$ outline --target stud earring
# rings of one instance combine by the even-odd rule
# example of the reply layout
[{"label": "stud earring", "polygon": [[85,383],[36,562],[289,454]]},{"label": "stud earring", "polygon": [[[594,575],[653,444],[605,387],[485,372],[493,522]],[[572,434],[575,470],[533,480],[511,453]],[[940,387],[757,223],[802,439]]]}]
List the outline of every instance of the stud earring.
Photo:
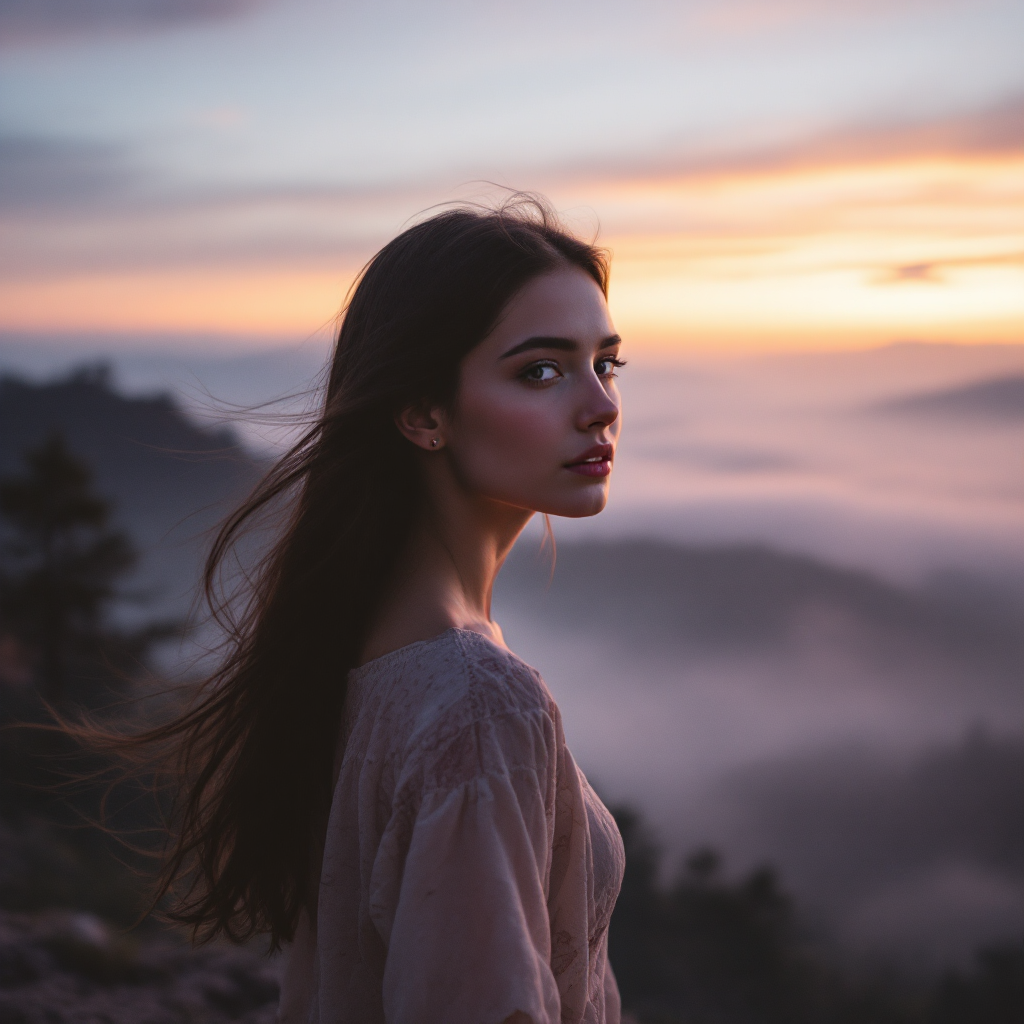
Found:
[{"label": "stud earring", "polygon": [[430,442],[430,444],[432,448],[436,448],[437,447],[439,443],[439,439],[437,438],[432,438]]}]

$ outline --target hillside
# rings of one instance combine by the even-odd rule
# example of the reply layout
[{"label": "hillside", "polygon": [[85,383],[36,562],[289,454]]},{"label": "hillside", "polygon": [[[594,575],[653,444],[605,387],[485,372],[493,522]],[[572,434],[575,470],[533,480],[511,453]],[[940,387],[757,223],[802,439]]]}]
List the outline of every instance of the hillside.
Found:
[{"label": "hillside", "polygon": [[[559,544],[553,575],[548,558],[535,555],[523,544],[515,551],[499,581],[498,600],[539,625],[579,633],[601,633],[614,618],[616,644],[634,652],[662,651],[683,658],[720,653],[735,655],[785,648],[808,617],[826,612],[846,623],[849,631],[872,637],[875,657],[890,659],[908,651],[929,652],[995,682],[1015,683],[1024,657],[1024,633],[1019,612],[1010,600],[967,581],[940,596],[897,587],[870,574],[759,546],[688,546],[649,539]],[[595,609],[594,596],[600,595],[603,610]]]},{"label": "hillside", "polygon": [[242,447],[231,430],[200,427],[186,416],[170,396],[126,397],[117,391],[109,368],[101,366],[77,370],[66,377],[47,383],[34,383],[12,376],[0,376],[0,476],[17,472],[24,450],[37,444],[53,429],[63,432],[71,449],[93,469],[97,490],[113,502],[116,521],[127,528],[144,555],[137,579],[144,586],[156,590],[165,609],[179,611],[186,608],[207,532],[258,479],[262,465]]}]

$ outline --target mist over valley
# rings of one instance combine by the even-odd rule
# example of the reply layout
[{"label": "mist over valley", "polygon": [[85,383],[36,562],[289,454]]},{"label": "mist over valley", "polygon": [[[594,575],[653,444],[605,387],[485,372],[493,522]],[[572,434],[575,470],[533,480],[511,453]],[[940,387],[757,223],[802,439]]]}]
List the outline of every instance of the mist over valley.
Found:
[{"label": "mist over valley", "polygon": [[[859,955],[892,954],[920,968],[962,963],[979,944],[1017,934],[1024,919],[1024,693],[1024,592],[1022,424],[1015,402],[1024,349],[898,346],[872,352],[765,357],[657,365],[639,357],[621,373],[626,415],[609,510],[592,521],[556,522],[556,565],[531,526],[500,575],[494,610],[511,648],[541,671],[559,702],[574,756],[609,802],[638,807],[665,851],[664,871],[694,848],[712,845],[734,874],[770,861],[820,930]],[[249,488],[296,423],[274,422],[273,411],[307,409],[320,355],[313,351],[161,357],[158,353],[115,356],[110,374],[95,368],[71,373],[56,354],[9,344],[0,350],[0,472],[14,472],[22,452],[57,427],[90,466],[144,555],[132,586],[153,599],[124,609],[124,616],[188,614],[210,528]],[[163,650],[161,664],[179,671],[197,651],[188,645]],[[291,399],[250,414],[244,409],[284,395]]]}]

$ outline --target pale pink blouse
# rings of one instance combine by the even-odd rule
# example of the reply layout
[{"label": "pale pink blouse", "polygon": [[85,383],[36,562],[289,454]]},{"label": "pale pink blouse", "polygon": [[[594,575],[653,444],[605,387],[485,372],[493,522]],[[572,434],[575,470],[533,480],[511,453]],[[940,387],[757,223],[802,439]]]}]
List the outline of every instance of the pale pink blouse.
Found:
[{"label": "pale pink blouse", "polygon": [[478,633],[453,628],[437,637],[405,647],[361,666],[350,674],[343,757],[329,818],[316,914],[305,916],[287,955],[281,995],[280,1021],[316,1024],[498,1024],[519,1010],[535,1023],[620,1024],[620,1000],[607,955],[607,930],[624,869],[623,845],[613,819],[589,785],[566,747],[559,711],[538,672]]}]

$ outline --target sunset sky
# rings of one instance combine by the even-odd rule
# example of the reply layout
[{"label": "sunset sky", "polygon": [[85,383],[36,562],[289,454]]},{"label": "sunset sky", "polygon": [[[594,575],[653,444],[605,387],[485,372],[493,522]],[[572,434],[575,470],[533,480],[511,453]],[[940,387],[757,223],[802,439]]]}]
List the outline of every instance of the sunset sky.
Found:
[{"label": "sunset sky", "polygon": [[486,182],[545,192],[581,233],[598,236],[614,252],[612,312],[626,339],[660,351],[863,347],[893,341],[1024,342],[1024,8],[1023,0],[552,0],[501,5],[463,0],[383,0],[360,4],[319,0],[5,0],[0,5],[0,335],[146,347],[192,339],[231,348],[275,345],[308,338],[330,321],[356,271],[381,244],[433,203],[495,195]]}]

